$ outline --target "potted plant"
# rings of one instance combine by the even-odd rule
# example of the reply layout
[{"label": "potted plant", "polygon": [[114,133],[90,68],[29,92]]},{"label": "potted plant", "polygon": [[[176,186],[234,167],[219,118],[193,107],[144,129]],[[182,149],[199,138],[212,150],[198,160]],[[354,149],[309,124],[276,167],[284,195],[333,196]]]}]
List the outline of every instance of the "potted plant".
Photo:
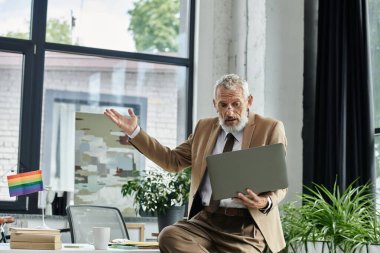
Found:
[{"label": "potted plant", "polygon": [[380,238],[380,228],[378,224],[380,217],[375,205],[376,201],[374,194],[371,193],[371,186],[368,184],[354,188],[353,183],[348,186],[346,190],[341,194],[338,187],[335,183],[332,192],[322,185],[314,184],[314,189],[305,187],[309,193],[305,193],[301,195],[302,206],[298,206],[295,202],[288,203],[282,206],[282,221],[287,243],[287,247],[284,252],[368,252],[378,252],[379,248],[374,251],[369,251],[369,247],[379,247],[367,245],[379,244]]},{"label": "potted plant", "polygon": [[184,217],[185,207],[188,201],[190,188],[190,182],[191,168],[188,168],[183,171],[178,173],[170,173],[160,169],[153,169],[144,171],[135,178],[126,182],[122,187],[121,192],[123,196],[133,196],[136,212],[150,214],[158,217],[159,229],[160,230],[167,225],[171,224]]}]

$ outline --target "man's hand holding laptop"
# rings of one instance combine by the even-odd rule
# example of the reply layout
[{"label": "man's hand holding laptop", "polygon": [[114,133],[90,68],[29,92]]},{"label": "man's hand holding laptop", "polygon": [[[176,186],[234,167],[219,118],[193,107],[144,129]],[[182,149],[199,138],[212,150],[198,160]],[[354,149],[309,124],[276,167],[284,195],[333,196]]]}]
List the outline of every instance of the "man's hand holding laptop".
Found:
[{"label": "man's hand holding laptop", "polygon": [[246,190],[246,194],[239,192],[236,197],[232,198],[236,201],[244,205],[248,208],[262,209],[268,206],[268,196],[264,195],[264,196],[261,194],[259,195],[252,191],[251,189],[247,188]]}]

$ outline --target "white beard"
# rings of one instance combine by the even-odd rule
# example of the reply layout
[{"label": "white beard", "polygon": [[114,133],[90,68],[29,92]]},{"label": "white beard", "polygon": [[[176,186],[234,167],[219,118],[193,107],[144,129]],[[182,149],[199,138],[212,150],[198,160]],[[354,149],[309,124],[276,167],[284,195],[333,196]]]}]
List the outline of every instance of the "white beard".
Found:
[{"label": "white beard", "polygon": [[218,116],[219,120],[219,123],[224,131],[228,133],[234,133],[242,131],[248,122],[248,114],[245,115],[240,118],[240,119],[238,124],[234,126],[229,126],[225,124],[224,120],[220,115]]}]

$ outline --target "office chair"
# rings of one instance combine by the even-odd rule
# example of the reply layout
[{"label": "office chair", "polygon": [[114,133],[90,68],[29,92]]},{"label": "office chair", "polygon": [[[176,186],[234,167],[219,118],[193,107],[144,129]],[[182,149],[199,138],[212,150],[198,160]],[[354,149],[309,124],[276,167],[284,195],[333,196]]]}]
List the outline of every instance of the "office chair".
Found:
[{"label": "office chair", "polygon": [[93,243],[92,230],[93,227],[111,227],[111,232],[110,239],[129,239],[129,235],[122,215],[118,208],[106,206],[84,205],[69,205],[66,209],[68,217],[70,227],[71,239],[72,243]]}]

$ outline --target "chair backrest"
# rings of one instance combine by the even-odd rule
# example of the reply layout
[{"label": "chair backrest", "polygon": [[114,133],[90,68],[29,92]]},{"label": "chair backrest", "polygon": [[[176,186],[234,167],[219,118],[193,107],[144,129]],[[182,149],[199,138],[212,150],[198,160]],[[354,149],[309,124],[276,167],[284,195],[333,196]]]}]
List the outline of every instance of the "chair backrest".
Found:
[{"label": "chair backrest", "polygon": [[129,239],[128,233],[123,217],[121,213],[118,208],[106,206],[84,205],[70,205],[66,207],[70,227],[71,237],[72,243],[93,243],[92,228],[95,227],[110,227],[111,231],[110,240],[120,238],[125,239]]}]

